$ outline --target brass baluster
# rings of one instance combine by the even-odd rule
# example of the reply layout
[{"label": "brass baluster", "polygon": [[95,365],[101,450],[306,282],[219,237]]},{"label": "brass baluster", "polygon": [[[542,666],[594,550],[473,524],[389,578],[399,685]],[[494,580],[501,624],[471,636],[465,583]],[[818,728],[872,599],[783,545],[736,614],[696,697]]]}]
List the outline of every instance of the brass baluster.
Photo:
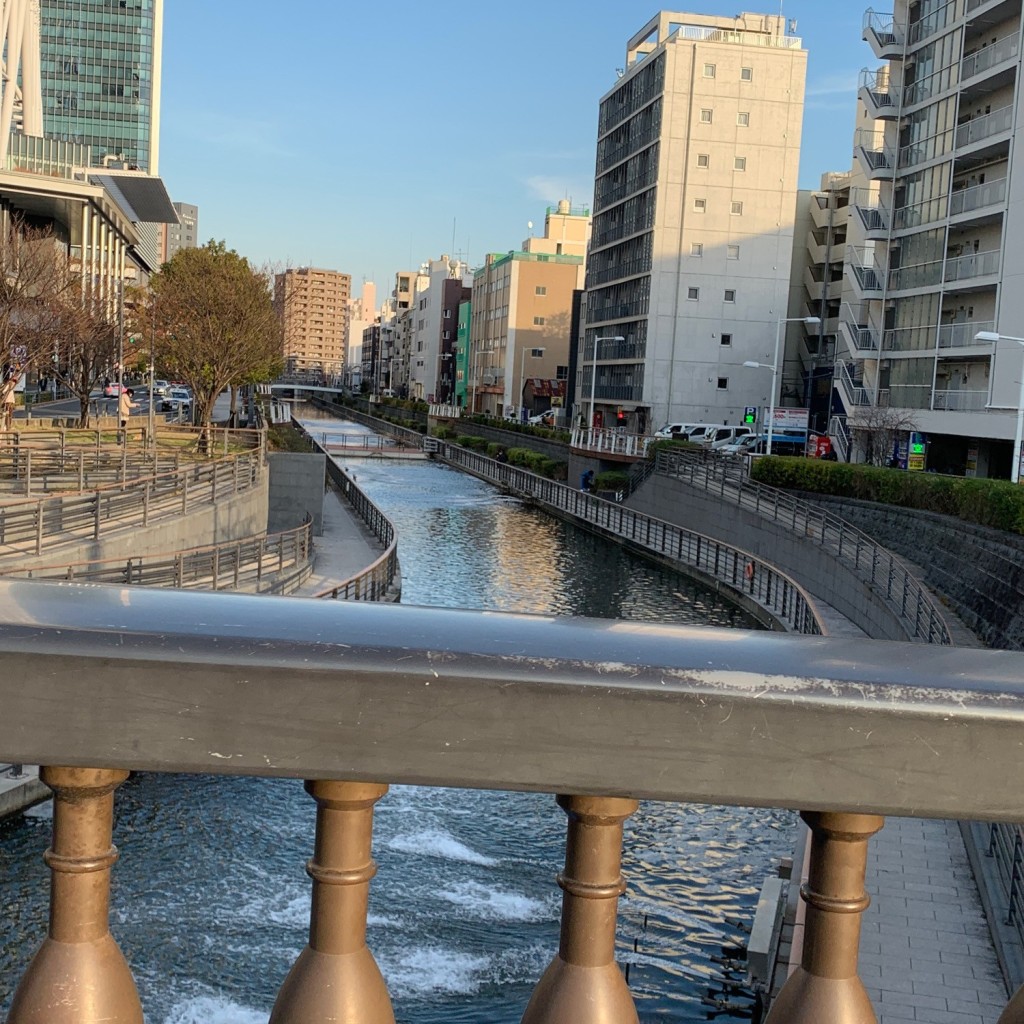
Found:
[{"label": "brass baluster", "polygon": [[868,1024],[876,1023],[876,1016],[857,970],[862,913],[871,902],[864,888],[868,840],[883,827],[884,819],[877,815],[805,811],[802,816],[812,832],[809,877],[800,894],[807,905],[803,951],[800,967],[789,977],[772,1006],[766,1024]]},{"label": "brass baluster", "polygon": [[143,1014],[131,972],[109,929],[110,871],[119,854],[112,844],[113,792],[128,776],[128,772],[88,768],[42,767],[40,777],[54,792],[52,845],[43,856],[52,873],[48,936],[31,962],[14,995],[7,1024],[142,1024]]},{"label": "brass baluster", "polygon": [[563,893],[559,951],[536,986],[523,1018],[523,1024],[629,1024],[638,1020],[636,1009],[622,973],[614,959],[617,900],[626,887],[620,871],[623,821],[638,808],[636,799],[561,795],[556,799],[568,816],[565,870],[557,878]]},{"label": "brass baluster", "polygon": [[387,987],[365,942],[369,886],[377,868],[371,857],[373,806],[387,791],[387,785],[334,781],[306,781],[305,788],[318,804],[314,857],[306,865],[313,882],[309,945],[304,948],[280,989],[269,1024],[395,1024]]},{"label": "brass baluster", "polygon": [[1024,986],[1021,986],[1011,998],[1008,1004],[998,1019],[997,1024],[1024,1024]]}]

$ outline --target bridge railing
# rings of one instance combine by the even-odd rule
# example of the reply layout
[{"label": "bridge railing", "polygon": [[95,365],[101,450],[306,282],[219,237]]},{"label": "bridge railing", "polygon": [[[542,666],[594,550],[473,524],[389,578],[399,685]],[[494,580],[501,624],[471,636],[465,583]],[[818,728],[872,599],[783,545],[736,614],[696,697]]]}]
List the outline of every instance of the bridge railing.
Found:
[{"label": "bridge railing", "polygon": [[90,428],[17,428],[5,432],[0,430],[0,451],[19,452],[28,449],[43,449],[64,454],[69,450],[88,449],[97,450],[123,448],[130,450],[152,448],[178,450],[198,449],[202,440],[206,454],[213,455],[248,449],[265,450],[266,434],[264,429],[212,427],[206,432],[197,427],[161,423],[151,440],[146,423],[132,425],[131,421],[123,434],[113,425]]},{"label": "bridge railing", "polygon": [[655,471],[682,481],[763,516],[800,535],[801,539],[829,549],[837,559],[860,575],[885,602],[888,609],[903,625],[908,635],[925,643],[952,644],[948,624],[928,591],[900,559],[860,530],[833,513],[778,488],[769,487],[749,479],[746,460],[721,456],[714,452],[670,452],[658,450]]},{"label": "bridge railing", "polygon": [[615,503],[448,443],[442,447],[441,456],[450,463],[501,485],[598,530],[606,532],[716,586],[725,586],[734,601],[768,625],[801,633],[820,634],[827,632],[812,596],[789,576],[750,552]]},{"label": "bridge railing", "polygon": [[58,579],[183,589],[222,590],[253,590],[257,592],[286,593],[308,576],[311,565],[312,545],[312,520],[307,517],[307,521],[299,527],[273,534],[262,534],[227,543],[123,558],[57,564],[32,568],[0,568],[0,577],[28,579]]},{"label": "bridge railing", "polygon": [[[1024,654],[893,642],[803,637],[701,627],[142,589],[125,602],[121,588],[0,579],[0,760],[44,765],[40,776],[54,790],[53,836],[45,861],[52,874],[48,935],[21,979],[8,1021],[142,1021],[142,1010],[132,976],[109,931],[110,880],[119,853],[110,844],[115,789],[133,771],[302,778],[316,807],[309,941],[279,991],[274,1024],[307,1021],[333,991],[389,1020],[389,994],[365,940],[374,805],[392,784],[553,793],[567,816],[560,942],[522,1017],[528,1023],[637,1019],[629,990],[614,958],[617,897],[639,878],[621,878],[622,826],[640,800],[799,808],[812,833],[802,962],[775,1002],[768,1022],[873,1019],[857,966],[868,842],[888,814],[1011,822],[1024,818],[1020,778],[1024,768]],[[130,836],[119,854],[123,862],[139,855]],[[57,1006],[88,1006],[89,1013],[55,1015]]]}]

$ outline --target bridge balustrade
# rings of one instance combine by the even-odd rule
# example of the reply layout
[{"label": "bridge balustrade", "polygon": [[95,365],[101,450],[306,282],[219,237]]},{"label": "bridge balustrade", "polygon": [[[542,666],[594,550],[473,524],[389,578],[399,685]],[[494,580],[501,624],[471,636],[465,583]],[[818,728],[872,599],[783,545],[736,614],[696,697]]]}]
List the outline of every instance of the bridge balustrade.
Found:
[{"label": "bridge balustrade", "polygon": [[[857,964],[868,841],[890,815],[1011,822],[1024,818],[1019,776],[1024,768],[1024,657],[1021,653],[643,623],[140,589],[126,603],[119,588],[0,580],[0,751],[9,763],[38,763],[54,795],[53,834],[44,858],[51,872],[49,933],[21,980],[8,1017],[10,1024],[141,1024],[143,1011],[130,970],[109,932],[110,879],[119,853],[110,842],[115,791],[130,770],[303,778],[316,806],[309,941],[280,988],[272,1024],[336,1020],[393,1022],[388,992],[365,940],[373,809],[391,784],[550,792],[567,816],[560,943],[524,1012],[527,1024],[636,1022],[636,1009],[613,957],[617,899],[627,886],[620,867],[623,822],[641,800],[800,808],[811,834],[803,957],[770,1011],[769,1024],[874,1020]],[[1001,1020],[1017,1024],[1023,997],[1017,996]],[[89,703],[89,728],[81,728],[84,700]]]}]

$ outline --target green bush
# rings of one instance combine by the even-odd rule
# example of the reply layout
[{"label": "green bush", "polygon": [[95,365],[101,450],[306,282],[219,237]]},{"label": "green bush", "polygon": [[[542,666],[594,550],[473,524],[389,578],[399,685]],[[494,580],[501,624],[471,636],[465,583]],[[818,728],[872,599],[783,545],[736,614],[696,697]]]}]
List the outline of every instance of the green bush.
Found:
[{"label": "green bush", "polygon": [[509,448],[507,454],[509,463],[526,469],[536,474],[555,480],[565,480],[567,476],[567,463],[555,460],[531,449],[521,448]]},{"label": "green bush", "polygon": [[455,443],[461,446],[477,452],[486,452],[489,443],[485,438],[471,435],[457,435],[455,439]]},{"label": "green bush", "polygon": [[854,464],[834,463],[818,460],[768,456],[755,460],[751,469],[752,478],[767,485],[793,490],[851,498],[950,515],[972,523],[1024,534],[1024,487],[1002,480],[955,477]]},{"label": "green bush", "polygon": [[628,485],[629,479],[629,473],[621,471],[605,471],[596,475],[594,483],[594,488],[599,491],[608,490],[621,491]]}]

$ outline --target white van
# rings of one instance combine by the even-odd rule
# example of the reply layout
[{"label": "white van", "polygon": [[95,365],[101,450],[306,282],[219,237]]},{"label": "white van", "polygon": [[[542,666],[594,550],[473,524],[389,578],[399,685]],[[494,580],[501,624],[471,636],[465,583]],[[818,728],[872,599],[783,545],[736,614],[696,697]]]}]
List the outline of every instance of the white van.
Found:
[{"label": "white van", "polygon": [[690,434],[690,441],[715,450],[720,449],[754,432],[749,426],[709,426],[702,432],[695,431]]},{"label": "white van", "polygon": [[658,439],[693,440],[695,433],[702,434],[709,429],[715,429],[715,424],[682,423],[669,423],[655,432],[654,437]]}]

